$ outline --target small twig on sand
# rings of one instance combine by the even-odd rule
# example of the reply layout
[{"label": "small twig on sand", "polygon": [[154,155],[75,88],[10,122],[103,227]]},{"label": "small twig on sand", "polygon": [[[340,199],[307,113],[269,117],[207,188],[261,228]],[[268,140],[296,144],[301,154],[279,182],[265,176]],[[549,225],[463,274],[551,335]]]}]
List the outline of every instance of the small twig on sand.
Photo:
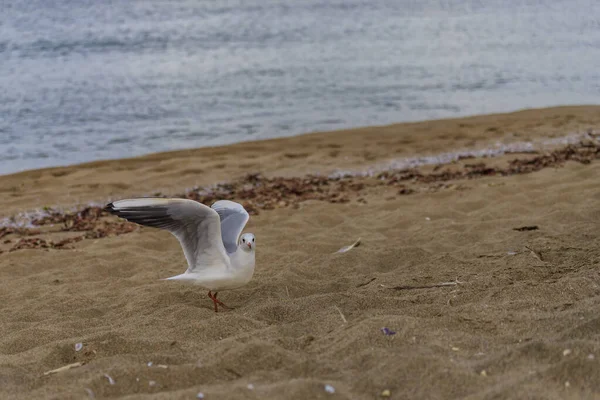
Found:
[{"label": "small twig on sand", "polygon": [[362,283],[359,284],[354,287],[359,288],[367,285],[377,279],[374,277],[372,278],[366,282]]},{"label": "small twig on sand", "polygon": [[537,230],[540,228],[536,225],[532,225],[534,226],[525,226],[514,228],[513,229],[513,230],[518,231],[528,231]]},{"label": "small twig on sand", "polygon": [[291,298],[290,295],[289,291],[288,286],[285,286],[286,290],[286,291],[288,298]]},{"label": "small twig on sand", "polygon": [[347,321],[341,310],[335,305],[334,306],[334,307],[338,312],[344,323],[347,323]]},{"label": "small twig on sand", "polygon": [[230,368],[225,368],[225,372],[226,371],[234,375],[238,378],[241,378],[242,376],[241,374],[234,370]]},{"label": "small twig on sand", "polygon": [[530,251],[533,256],[539,260],[539,261],[544,262],[541,252],[538,252],[528,246],[525,246],[526,249]]},{"label": "small twig on sand", "polygon": [[424,289],[435,288],[451,286],[456,286],[463,283],[457,279],[455,281],[445,282],[429,285],[413,286],[407,285],[405,286],[403,285],[390,288],[390,289],[397,290],[407,290]]},{"label": "small twig on sand", "polygon": [[44,375],[50,375],[52,374],[61,372],[84,365],[84,362],[78,362],[70,364],[55,369],[44,372]]}]

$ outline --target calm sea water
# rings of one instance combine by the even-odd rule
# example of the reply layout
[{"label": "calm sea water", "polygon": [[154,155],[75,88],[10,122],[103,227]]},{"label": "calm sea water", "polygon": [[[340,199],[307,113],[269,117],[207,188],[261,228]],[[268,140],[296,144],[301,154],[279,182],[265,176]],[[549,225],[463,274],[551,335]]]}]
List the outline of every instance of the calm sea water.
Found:
[{"label": "calm sea water", "polygon": [[300,0],[188,1],[138,0],[0,0],[0,173],[100,159],[125,157],[166,150],[206,146],[340,128],[495,112],[554,105],[600,103],[600,3],[596,0]]}]

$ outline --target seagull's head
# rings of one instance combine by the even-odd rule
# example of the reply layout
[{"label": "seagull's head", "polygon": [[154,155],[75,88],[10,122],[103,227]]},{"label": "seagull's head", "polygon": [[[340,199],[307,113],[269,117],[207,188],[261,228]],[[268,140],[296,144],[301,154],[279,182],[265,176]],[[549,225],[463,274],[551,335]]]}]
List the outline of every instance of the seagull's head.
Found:
[{"label": "seagull's head", "polygon": [[240,246],[242,250],[249,252],[251,252],[255,250],[255,238],[254,234],[250,233],[246,233],[242,235],[241,236],[239,242],[239,248]]}]

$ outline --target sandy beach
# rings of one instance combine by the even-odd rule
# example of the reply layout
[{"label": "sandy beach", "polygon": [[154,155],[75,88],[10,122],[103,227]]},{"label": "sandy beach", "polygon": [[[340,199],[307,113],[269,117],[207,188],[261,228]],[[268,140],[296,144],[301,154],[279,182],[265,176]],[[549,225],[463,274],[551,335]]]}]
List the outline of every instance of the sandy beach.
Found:
[{"label": "sandy beach", "polygon": [[[88,398],[171,399],[239,399],[575,399],[600,397],[600,241],[597,234],[600,221],[600,105],[529,110],[512,113],[308,134],[296,137],[164,153],[0,176],[4,225],[0,230],[0,398],[84,399]],[[257,267],[253,280],[243,288],[218,294],[233,310],[215,314],[206,291],[159,280],[185,271],[186,263],[178,241],[166,232],[132,225],[102,211],[101,205],[120,198],[151,195],[187,197],[209,204],[223,197],[243,203],[252,215],[246,230],[257,237]],[[335,251],[360,239],[360,245],[342,254]]]}]

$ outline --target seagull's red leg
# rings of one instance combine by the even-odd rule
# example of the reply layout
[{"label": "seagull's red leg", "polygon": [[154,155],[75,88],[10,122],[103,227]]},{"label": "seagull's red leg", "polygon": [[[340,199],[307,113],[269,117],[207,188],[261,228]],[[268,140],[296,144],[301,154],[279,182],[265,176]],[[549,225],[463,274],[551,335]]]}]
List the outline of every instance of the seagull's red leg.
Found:
[{"label": "seagull's red leg", "polygon": [[220,305],[228,309],[230,309],[230,307],[226,306],[224,303],[217,299],[217,296],[218,292],[215,292],[214,296],[214,300]]},{"label": "seagull's red leg", "polygon": [[211,291],[208,292],[208,297],[212,299],[210,300],[213,300],[215,311],[216,312],[218,312],[218,308],[217,303],[219,302],[216,298],[216,292],[215,295],[212,295]]}]

